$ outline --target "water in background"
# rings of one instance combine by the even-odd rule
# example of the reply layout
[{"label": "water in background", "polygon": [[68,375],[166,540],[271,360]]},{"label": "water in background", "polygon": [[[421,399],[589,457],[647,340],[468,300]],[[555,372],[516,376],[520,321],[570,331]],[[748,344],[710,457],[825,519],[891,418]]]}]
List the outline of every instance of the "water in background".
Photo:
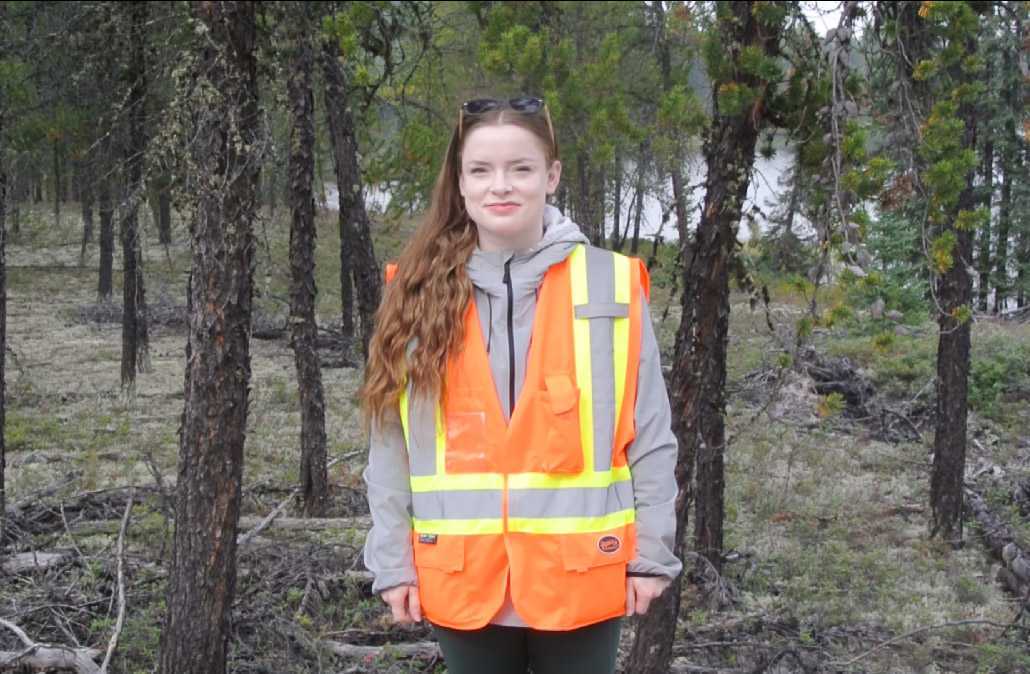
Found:
[{"label": "water in background", "polygon": [[[787,189],[778,183],[784,173],[790,169],[793,153],[780,148],[772,158],[756,157],[753,174],[743,212],[752,214],[760,230],[765,231],[769,225],[767,218],[775,212],[777,198]],[[688,214],[691,228],[697,225],[704,198],[705,163],[702,156],[698,153],[689,157],[685,165],[684,180],[690,190]],[[667,208],[671,204],[672,194],[671,184],[667,184],[661,199],[651,192],[645,195],[641,224],[641,238],[654,238],[661,225],[663,203]],[[370,212],[383,212],[389,204],[390,195],[387,190],[376,187],[365,187],[366,207]],[[318,204],[319,208],[334,211],[339,208],[338,191],[335,183],[326,182],[324,186],[324,198]],[[623,228],[628,219],[632,219],[632,192],[624,186],[621,221]],[[674,214],[660,231],[665,241],[677,239],[676,223]],[[751,237],[750,229],[742,224],[737,237],[743,242]],[[806,224],[800,216],[796,216],[796,233],[804,236]],[[605,231],[610,232],[613,222],[613,214],[608,214]],[[632,166],[626,171],[632,175]]]}]

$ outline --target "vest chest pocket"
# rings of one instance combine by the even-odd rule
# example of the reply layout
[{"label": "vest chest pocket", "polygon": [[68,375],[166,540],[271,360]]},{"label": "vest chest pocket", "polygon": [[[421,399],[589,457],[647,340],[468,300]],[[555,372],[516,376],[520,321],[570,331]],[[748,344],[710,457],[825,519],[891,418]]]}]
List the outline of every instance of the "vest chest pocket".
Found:
[{"label": "vest chest pocket", "polygon": [[525,469],[530,472],[558,473],[563,474],[584,472],[584,462],[581,437],[579,406],[581,392],[567,375],[544,376],[546,390],[537,392],[530,412],[522,422],[527,436],[521,444],[525,449],[528,464]]},{"label": "vest chest pocket", "polygon": [[487,417],[483,392],[475,389],[459,389],[450,392],[445,419],[446,443],[445,468],[447,473],[482,473],[488,471],[489,442],[487,430]]}]

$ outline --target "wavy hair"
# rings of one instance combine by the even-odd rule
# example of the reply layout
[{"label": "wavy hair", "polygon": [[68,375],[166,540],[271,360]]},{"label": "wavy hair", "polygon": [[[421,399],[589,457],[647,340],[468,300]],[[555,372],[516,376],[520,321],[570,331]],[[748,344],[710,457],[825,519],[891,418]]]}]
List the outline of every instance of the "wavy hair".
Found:
[{"label": "wavy hair", "polygon": [[370,343],[361,402],[367,432],[374,419],[377,429],[387,410],[398,403],[402,391],[410,381],[413,396],[439,400],[445,393],[445,374],[449,358],[460,351],[465,339],[465,317],[473,297],[473,289],[465,264],[477,244],[477,231],[466,210],[459,188],[462,150],[470,132],[479,126],[511,124],[525,128],[539,138],[549,165],[558,159],[558,150],[546,106],[537,114],[521,114],[504,107],[479,115],[462,115],[452,133],[426,215],[398,258],[396,275],[386,287],[376,318],[376,328]]}]

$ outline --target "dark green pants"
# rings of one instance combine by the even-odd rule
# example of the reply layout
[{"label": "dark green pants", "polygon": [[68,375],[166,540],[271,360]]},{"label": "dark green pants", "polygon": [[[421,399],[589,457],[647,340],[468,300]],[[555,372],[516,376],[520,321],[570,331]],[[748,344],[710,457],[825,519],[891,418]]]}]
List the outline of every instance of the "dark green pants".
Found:
[{"label": "dark green pants", "polygon": [[455,630],[434,625],[433,628],[446,662],[448,674],[526,674],[528,670],[535,674],[609,674],[614,672],[621,624],[621,619],[617,618],[574,630],[554,632],[525,628],[490,625],[477,630]]}]

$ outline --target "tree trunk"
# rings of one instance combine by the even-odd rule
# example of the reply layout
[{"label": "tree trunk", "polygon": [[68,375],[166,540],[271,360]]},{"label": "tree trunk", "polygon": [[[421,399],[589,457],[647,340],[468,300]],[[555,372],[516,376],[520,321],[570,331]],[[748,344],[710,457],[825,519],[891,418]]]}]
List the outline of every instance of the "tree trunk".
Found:
[{"label": "tree trunk", "polygon": [[257,156],[259,119],[255,49],[257,38],[254,5],[249,2],[194,2],[189,6],[195,22],[202,25],[196,77],[206,79],[204,100],[194,100],[195,111],[191,151],[196,169],[190,189],[194,197],[191,231],[193,258],[188,294],[188,335],[185,382],[186,395],[181,434],[173,557],[169,575],[158,674],[220,674],[225,671],[236,577],[236,543],[240,506],[250,371],[249,339],[252,310],[253,222],[261,156]]},{"label": "tree trunk", "polygon": [[[996,253],[994,259],[993,282],[995,286],[994,312],[998,313],[1005,309],[1005,304],[1011,292],[1012,285],[1008,270],[1009,240],[1013,212],[1012,195],[1013,181],[1023,175],[1022,154],[1011,142],[1016,137],[1015,118],[1010,114],[1004,125],[1004,135],[1007,140],[1001,155],[1002,184],[1000,192],[999,218]],[[1012,86],[1007,89],[1005,98],[1012,110],[1017,110],[1020,102],[1018,87]]]},{"label": "tree trunk", "polygon": [[1000,195],[997,241],[997,248],[994,261],[994,277],[995,293],[993,311],[997,314],[1004,310],[1011,286],[1008,274],[1008,240],[1010,233],[1012,206],[1011,190],[1014,174],[1013,167],[1007,163],[1003,168],[1002,183]]},{"label": "tree trunk", "polygon": [[162,162],[161,171],[153,182],[157,200],[157,218],[159,242],[167,248],[172,243],[171,222],[171,176],[168,167]]},{"label": "tree trunk", "polygon": [[314,200],[312,190],[314,167],[314,107],[312,87],[312,56],[308,15],[311,7],[308,2],[302,2],[290,9],[286,20],[293,23],[293,51],[287,84],[292,122],[289,163],[291,208],[290,253],[291,282],[290,291],[291,321],[291,340],[294,353],[301,407],[301,490],[305,517],[321,517],[325,512],[327,496],[325,409],[320,363],[317,348],[317,326],[314,306],[316,294],[314,271],[316,231],[314,221]]},{"label": "tree trunk", "polygon": [[[6,244],[6,223],[7,177],[3,169],[4,165],[3,126],[5,112],[2,86],[0,88],[0,546],[4,546],[6,533],[4,525],[6,509],[5,474],[6,449],[4,436],[6,404],[5,357],[6,351]],[[4,57],[4,47],[0,43],[0,63]]]},{"label": "tree trunk", "polygon": [[[85,263],[85,258],[87,249],[93,238],[94,223],[93,218],[93,190],[90,176],[80,174],[80,202],[83,225],[83,229],[80,252],[79,266],[83,267]],[[87,171],[87,165],[83,165],[83,172]]]},{"label": "tree trunk", "polygon": [[[689,226],[687,213],[686,192],[683,184],[682,167],[684,162],[680,151],[676,149],[673,153],[669,171],[672,184],[679,244],[681,249],[681,259],[688,260],[692,258],[690,247]],[[653,0],[650,4],[655,20],[656,31],[659,31],[659,38],[655,42],[659,50],[659,59],[662,77],[663,91],[670,92],[677,83],[672,78],[672,58],[663,3]]]},{"label": "tree trunk", "polygon": [[61,168],[59,146],[59,142],[57,138],[52,139],[53,168],[54,174],[54,206],[55,224],[60,225],[60,207],[62,199],[61,188]]},{"label": "tree trunk", "polygon": [[[763,99],[736,114],[721,113],[715,98],[710,135],[704,148],[708,170],[705,201],[691,258],[684,261],[684,290],[681,295],[682,315],[677,335],[670,389],[674,431],[680,447],[675,475],[678,483],[676,553],[683,558],[690,501],[696,500],[695,543],[698,552],[720,571],[722,564],[723,526],[723,470],[725,389],[729,304],[729,261],[754,159],[754,150],[760,127]],[[679,608],[681,582],[678,578],[637,623],[637,636],[625,668],[635,674],[663,674],[668,671]],[[759,26],[752,11],[754,1],[726,3],[720,7],[719,38],[734,63],[744,45],[756,46],[766,55],[776,54],[781,26]],[[740,76],[736,81],[747,86],[758,86],[754,79]],[[696,494],[691,494],[691,475],[696,464]],[[717,91],[724,82],[715,81],[712,89]]]},{"label": "tree trunk", "polygon": [[129,9],[131,15],[132,31],[130,35],[131,65],[130,71],[129,106],[130,143],[124,161],[127,171],[128,202],[126,211],[121,220],[120,234],[123,256],[123,296],[121,382],[123,388],[133,389],[137,371],[145,362],[148,340],[147,334],[145,294],[138,213],[143,188],[142,177],[142,166],[145,149],[144,122],[144,98],[146,86],[146,68],[144,46],[147,15],[147,2],[138,1],[132,3]]},{"label": "tree trunk", "polygon": [[[970,320],[959,322],[953,313],[963,306],[972,307],[972,282],[966,267],[972,266],[973,234],[969,229],[954,227],[957,216],[962,210],[973,211],[976,207],[972,172],[970,172],[948,224],[956,234],[956,243],[952,255],[954,262],[938,281],[937,292],[938,314],[937,391],[934,454],[931,472],[931,505],[930,534],[954,544],[960,543],[963,536],[963,522],[962,518],[967,425],[970,340]],[[976,144],[976,107],[970,103],[961,103],[957,115],[965,124],[962,140],[962,148],[973,150]],[[955,67],[955,82],[971,82],[971,75]],[[975,42],[968,53],[976,54]]]},{"label": "tree trunk", "polygon": [[100,222],[99,245],[99,272],[98,299],[103,300],[111,298],[113,285],[113,254],[114,250],[113,203],[110,185],[107,178],[103,178],[99,184],[99,218]]},{"label": "tree trunk", "polygon": [[[339,62],[339,46],[332,39],[323,44],[322,60],[324,73],[326,110],[333,150],[339,197],[339,222],[341,242],[341,288],[345,290],[350,286],[343,280],[343,269],[349,268],[353,274],[357,293],[363,357],[367,359],[368,347],[374,328],[375,315],[379,304],[383,282],[376,258],[370,230],[370,222],[365,208],[354,123],[350,108],[346,76]],[[344,292],[344,318],[354,310],[347,307],[348,293]]]},{"label": "tree trunk", "polygon": [[623,243],[620,239],[621,210],[622,188],[622,166],[621,157],[617,156],[614,163],[615,171],[615,180],[613,200],[613,223],[611,239],[611,246],[612,250],[621,251]]},{"label": "tree trunk", "polygon": [[[635,195],[635,206],[633,232],[633,236],[631,246],[631,254],[638,255],[640,231],[644,201],[644,187],[643,166],[638,169],[637,181]],[[658,245],[656,240],[655,246]]]},{"label": "tree trunk", "polygon": [[983,182],[983,204],[988,210],[988,216],[987,221],[977,234],[979,238],[976,260],[976,268],[978,272],[977,304],[979,311],[986,311],[988,307],[988,299],[991,282],[992,263],[991,258],[991,230],[990,219],[992,214],[994,157],[994,145],[989,138],[983,145],[983,155],[981,169],[981,174]]}]

